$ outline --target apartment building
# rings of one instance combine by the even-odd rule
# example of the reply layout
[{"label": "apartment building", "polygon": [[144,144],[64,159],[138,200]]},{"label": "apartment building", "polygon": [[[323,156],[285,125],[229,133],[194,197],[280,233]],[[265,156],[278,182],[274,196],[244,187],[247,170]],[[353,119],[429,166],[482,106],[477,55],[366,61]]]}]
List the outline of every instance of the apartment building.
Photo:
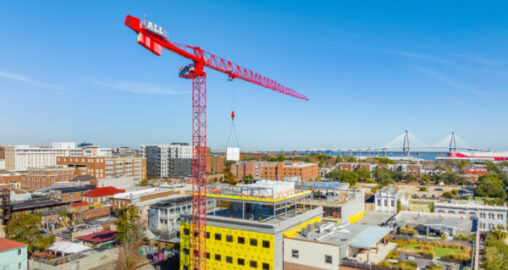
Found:
[{"label": "apartment building", "polygon": [[147,178],[147,174],[146,159],[137,157],[94,157],[78,156],[68,157],[64,156],[62,157],[57,157],[56,162],[59,165],[65,165],[78,168],[86,168],[85,174],[91,175],[97,178],[101,178],[120,175],[123,176],[132,176],[137,182]]},{"label": "apartment building", "polygon": [[318,164],[298,162],[275,162],[253,161],[241,161],[243,162],[238,162],[231,165],[231,171],[236,177],[239,180],[246,176],[250,175],[256,178],[260,178],[268,180],[283,180],[287,179],[297,181],[305,181],[317,178],[319,174],[319,169]]},{"label": "apartment building", "polygon": [[56,143],[52,143],[50,147],[41,146],[21,145],[15,145],[15,170],[21,171],[25,171],[29,168],[42,168],[56,165],[56,158],[59,156],[66,156],[79,155],[83,151],[79,148],[77,148],[75,143],[60,142]]},{"label": "apartment building", "polygon": [[28,245],[27,244],[11,240],[4,238],[0,238],[0,269],[15,269],[24,270],[28,269],[28,254],[27,249]]},{"label": "apartment building", "polygon": [[487,231],[495,229],[499,226],[506,230],[507,226],[507,217],[508,207],[505,205],[501,206],[493,205],[488,205],[479,201],[457,200],[452,200],[448,202],[438,202],[434,203],[434,212],[439,213],[445,213],[449,215],[463,215],[472,216],[478,218],[478,227],[480,231]]},{"label": "apartment building", "polygon": [[31,190],[38,190],[46,188],[56,183],[69,181],[76,176],[81,175],[85,173],[85,168],[78,168],[63,166],[50,166],[43,168],[28,168],[27,172],[22,175],[21,180],[21,188]]},{"label": "apartment building", "polygon": [[224,172],[225,164],[224,165],[225,157],[223,156],[219,156],[211,155],[211,154],[207,157],[207,161],[206,168],[208,174],[220,174]]},{"label": "apartment building", "polygon": [[186,143],[174,143],[170,144],[142,145],[140,147],[141,156],[147,159],[147,176],[151,178],[185,177],[191,176],[192,162],[192,146]]}]

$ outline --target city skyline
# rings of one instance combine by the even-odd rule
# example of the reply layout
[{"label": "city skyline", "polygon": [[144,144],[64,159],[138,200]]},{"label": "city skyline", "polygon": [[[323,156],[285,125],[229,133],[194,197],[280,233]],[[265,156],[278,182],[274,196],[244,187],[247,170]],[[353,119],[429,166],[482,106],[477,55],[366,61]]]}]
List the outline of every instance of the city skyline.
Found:
[{"label": "city skyline", "polygon": [[[502,11],[506,6],[502,4],[407,3],[395,8],[372,2],[343,4],[330,2],[319,5],[289,2],[277,2],[259,7],[255,2],[189,3],[160,3],[149,5],[127,1],[104,3],[92,2],[74,4],[29,2],[5,3],[0,18],[7,38],[0,53],[0,110],[5,128],[0,133],[0,143],[46,145],[56,141],[89,141],[105,147],[128,146],[138,148],[140,144],[191,142],[190,82],[177,77],[178,68],[188,62],[168,52],[156,58],[133,41],[133,33],[122,24],[125,14],[148,18],[165,27],[170,37],[176,41],[196,45],[272,78],[308,96],[309,102],[295,100],[240,81],[228,82],[226,76],[209,71],[209,147],[224,150],[231,123],[230,114],[234,109],[240,148],[252,150],[292,150],[330,148],[381,147],[407,129],[425,142],[436,142],[454,131],[472,146],[482,149],[508,150],[508,143],[505,139],[508,129],[502,122],[506,114],[503,109],[508,96],[504,86],[508,78],[505,47],[508,22]],[[190,19],[195,12],[206,19],[206,25]]]}]

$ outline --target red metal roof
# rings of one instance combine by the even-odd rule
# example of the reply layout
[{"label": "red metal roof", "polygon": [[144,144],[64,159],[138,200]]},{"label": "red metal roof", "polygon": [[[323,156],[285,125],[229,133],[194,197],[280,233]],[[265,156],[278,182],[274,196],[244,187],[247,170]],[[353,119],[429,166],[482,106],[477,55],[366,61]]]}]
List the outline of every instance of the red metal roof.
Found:
[{"label": "red metal roof", "polygon": [[118,232],[114,231],[102,231],[104,232],[100,232],[92,234],[82,236],[78,237],[77,238],[83,241],[89,242],[97,244],[103,243],[111,241],[115,239]]},{"label": "red metal roof", "polygon": [[17,248],[28,246],[27,244],[11,240],[4,238],[0,238],[0,251],[4,251]]},{"label": "red metal roof", "polygon": [[81,207],[89,205],[87,202],[82,201],[80,202],[74,202],[70,205],[73,207]]},{"label": "red metal roof", "polygon": [[124,193],[125,191],[126,190],[116,188],[111,186],[107,186],[109,187],[102,187],[94,189],[83,194],[82,196],[87,197],[96,197],[111,196],[120,193]]}]

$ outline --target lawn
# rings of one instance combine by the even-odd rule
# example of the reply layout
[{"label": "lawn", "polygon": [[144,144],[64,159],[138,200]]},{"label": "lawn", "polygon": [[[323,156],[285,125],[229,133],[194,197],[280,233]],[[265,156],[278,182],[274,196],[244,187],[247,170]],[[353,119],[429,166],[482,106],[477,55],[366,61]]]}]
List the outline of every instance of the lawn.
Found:
[{"label": "lawn", "polygon": [[[436,257],[444,257],[449,255],[453,253],[460,253],[464,252],[462,249],[456,248],[435,247],[434,248],[433,246],[433,250],[432,250]],[[409,244],[405,246],[405,249],[417,251],[419,248],[420,244]]]}]

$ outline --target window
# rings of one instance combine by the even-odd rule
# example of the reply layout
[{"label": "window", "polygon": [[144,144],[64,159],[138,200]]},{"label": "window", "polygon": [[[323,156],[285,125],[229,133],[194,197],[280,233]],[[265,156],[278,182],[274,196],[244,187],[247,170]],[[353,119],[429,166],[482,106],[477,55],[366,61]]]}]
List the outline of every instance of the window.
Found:
[{"label": "window", "polygon": [[503,219],[503,215],[502,214],[498,214],[498,216],[497,214],[498,220],[502,220]]},{"label": "window", "polygon": [[219,254],[215,254],[215,260],[217,261],[221,261],[221,255]]},{"label": "window", "polygon": [[332,256],[328,255],[325,255],[325,263],[328,264],[332,264]]},{"label": "window", "polygon": [[250,241],[250,245],[253,246],[257,246],[257,239],[252,239],[251,237]]},{"label": "window", "polygon": [[231,256],[227,256],[226,258],[226,262],[231,264],[233,261],[232,257]]},{"label": "window", "polygon": [[251,268],[257,268],[257,261],[253,261],[251,260],[249,265],[250,265]]},{"label": "window", "polygon": [[377,201],[377,205],[380,206],[381,206],[381,201],[379,198]]},{"label": "window", "polygon": [[233,242],[233,236],[231,235],[226,235],[226,241],[229,242]]},{"label": "window", "polygon": [[210,239],[210,232],[206,232],[206,238],[209,239]]},{"label": "window", "polygon": [[270,248],[270,242],[266,240],[263,240],[262,242],[262,246],[265,248]]},{"label": "window", "polygon": [[215,233],[215,240],[219,240],[220,242],[221,238],[221,234]]},{"label": "window", "polygon": [[185,255],[189,255],[189,249],[185,248],[183,250]]},{"label": "window", "polygon": [[209,259],[210,259],[210,253],[208,252],[206,252],[206,258]]},{"label": "window", "polygon": [[299,251],[295,249],[292,249],[292,257],[295,258],[299,258]]},{"label": "window", "polygon": [[243,237],[238,237],[238,244],[244,244],[245,242],[245,238]]},{"label": "window", "polygon": [[184,229],[184,235],[189,235],[190,234],[190,230],[188,229]]},{"label": "window", "polygon": [[18,269],[21,269],[22,268],[22,264],[20,261],[18,264]]},{"label": "window", "polygon": [[18,249],[18,253],[17,251],[18,255],[21,255],[21,249]]},{"label": "window", "polygon": [[391,200],[391,206],[394,207],[394,200]]},{"label": "window", "polygon": [[263,263],[262,266],[262,270],[269,270],[270,268],[269,264],[267,263]]},{"label": "window", "polygon": [[245,263],[244,259],[240,258],[237,259],[237,264],[240,265],[245,265]]},{"label": "window", "polygon": [[384,200],[384,206],[387,206],[387,201],[389,200]]},{"label": "window", "polygon": [[183,266],[183,270],[188,270],[188,266]]}]

